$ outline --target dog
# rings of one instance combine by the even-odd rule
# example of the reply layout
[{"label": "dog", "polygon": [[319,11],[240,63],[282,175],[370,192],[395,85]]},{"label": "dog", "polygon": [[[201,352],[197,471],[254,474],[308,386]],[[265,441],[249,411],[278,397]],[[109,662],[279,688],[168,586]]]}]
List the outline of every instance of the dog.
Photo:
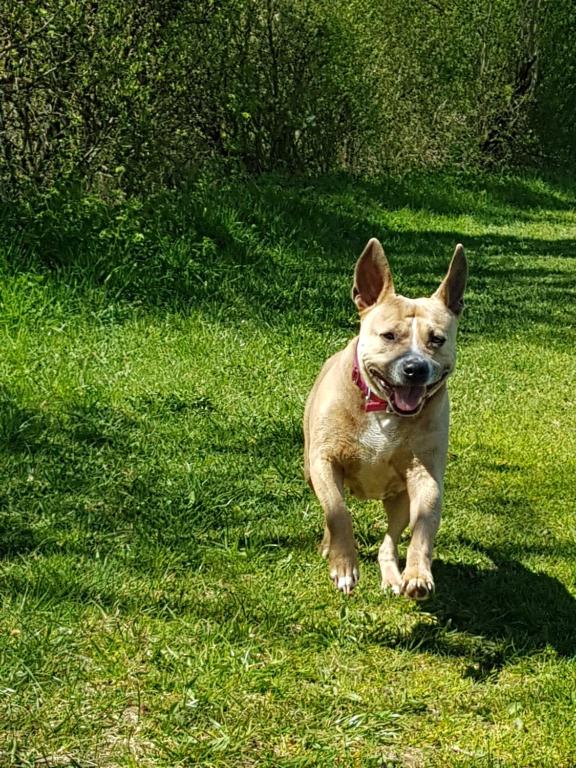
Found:
[{"label": "dog", "polygon": [[[448,444],[449,416],[447,381],[455,366],[457,326],[462,310],[468,270],[463,247],[458,243],[443,282],[431,297],[411,299],[395,294],[391,270],[379,240],[371,238],[356,264],[352,295],[360,316],[360,333],[325,363],[307,399],[304,416],[304,475],[324,510],[325,524],[321,552],[328,559],[330,576],[338,590],[350,595],[359,580],[359,568],[351,516],[345,502],[345,488],[360,499],[383,499],[389,526],[378,554],[383,588],[420,601],[433,594],[432,550],[441,515],[441,505]],[[398,544],[401,533],[409,525],[412,532],[403,573],[399,569]]]}]

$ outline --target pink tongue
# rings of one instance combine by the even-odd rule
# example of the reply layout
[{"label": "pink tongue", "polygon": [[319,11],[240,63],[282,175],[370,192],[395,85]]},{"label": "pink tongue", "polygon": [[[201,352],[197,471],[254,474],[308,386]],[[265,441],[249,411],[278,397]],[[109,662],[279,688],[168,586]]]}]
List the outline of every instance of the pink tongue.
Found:
[{"label": "pink tongue", "polygon": [[394,404],[399,411],[404,411],[409,412],[417,409],[426,392],[426,386],[400,386],[398,387],[394,387]]}]

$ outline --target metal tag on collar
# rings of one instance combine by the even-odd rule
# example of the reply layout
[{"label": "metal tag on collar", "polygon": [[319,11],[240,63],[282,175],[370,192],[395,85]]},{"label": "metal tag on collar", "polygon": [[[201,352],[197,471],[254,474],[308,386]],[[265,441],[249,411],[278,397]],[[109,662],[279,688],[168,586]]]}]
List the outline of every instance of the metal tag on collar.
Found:
[{"label": "metal tag on collar", "polygon": [[367,391],[365,395],[364,411],[368,413],[376,411],[386,411],[388,414],[393,412],[390,402],[383,400],[377,396],[372,401],[372,391],[368,384],[367,387]]}]

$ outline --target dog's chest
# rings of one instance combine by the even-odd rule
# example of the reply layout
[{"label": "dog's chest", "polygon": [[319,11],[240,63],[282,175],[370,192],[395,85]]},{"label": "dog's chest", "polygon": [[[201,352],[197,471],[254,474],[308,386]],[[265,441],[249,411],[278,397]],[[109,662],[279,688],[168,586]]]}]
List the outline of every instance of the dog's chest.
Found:
[{"label": "dog's chest", "polygon": [[373,412],[368,415],[364,426],[359,435],[358,441],[361,449],[362,460],[370,463],[377,462],[390,456],[400,444],[400,436],[396,418],[392,415],[385,412]]},{"label": "dog's chest", "polygon": [[352,493],[360,498],[376,498],[381,499],[398,493],[403,490],[404,484],[402,479],[395,470],[391,462],[392,458],[400,446],[402,441],[397,418],[381,411],[369,414],[358,437],[359,459],[353,474],[349,479],[348,483]]}]

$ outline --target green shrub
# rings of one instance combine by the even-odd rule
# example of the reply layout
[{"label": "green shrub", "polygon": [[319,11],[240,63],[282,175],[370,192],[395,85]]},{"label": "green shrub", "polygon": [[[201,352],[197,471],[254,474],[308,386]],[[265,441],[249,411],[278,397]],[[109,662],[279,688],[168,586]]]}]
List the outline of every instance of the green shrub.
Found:
[{"label": "green shrub", "polygon": [[343,168],[362,173],[422,166],[472,166],[486,161],[502,165],[532,157],[570,158],[576,139],[572,129],[576,112],[576,60],[571,41],[575,25],[568,0],[544,7],[539,0],[484,0],[471,4],[462,0],[287,0],[122,0],[85,3],[78,0],[42,0],[34,3],[8,3],[0,6],[0,183],[4,196],[80,177],[99,193],[175,184],[196,174],[213,160],[231,162],[253,172],[272,170],[313,173]]}]

